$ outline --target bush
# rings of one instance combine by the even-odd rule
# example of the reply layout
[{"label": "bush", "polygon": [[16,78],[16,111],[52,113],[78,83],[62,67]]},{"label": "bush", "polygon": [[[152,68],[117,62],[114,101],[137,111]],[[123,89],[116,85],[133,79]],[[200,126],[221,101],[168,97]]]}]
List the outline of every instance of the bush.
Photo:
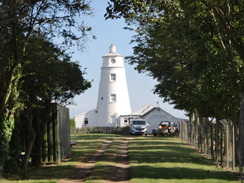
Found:
[{"label": "bush", "polygon": [[17,163],[16,159],[11,158],[7,160],[6,159],[4,166],[4,172],[7,173],[15,173],[19,171],[19,167]]},{"label": "bush", "polygon": [[70,126],[71,128],[75,128],[75,120],[74,119],[70,119]]}]

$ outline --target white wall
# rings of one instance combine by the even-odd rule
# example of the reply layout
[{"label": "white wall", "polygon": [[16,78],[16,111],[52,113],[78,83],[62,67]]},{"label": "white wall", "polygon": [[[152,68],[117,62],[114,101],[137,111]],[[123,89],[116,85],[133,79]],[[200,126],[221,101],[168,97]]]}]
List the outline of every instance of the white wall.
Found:
[{"label": "white wall", "polygon": [[[97,114],[95,109],[90,111],[89,111],[85,113],[80,114],[76,116],[75,115],[75,120],[76,128],[89,127],[93,127],[97,126]],[[85,120],[85,118],[88,118],[88,125],[86,125],[84,124]]]},{"label": "white wall", "polygon": [[75,123],[76,128],[82,128],[83,127],[83,123],[84,119],[86,113],[81,113],[83,114],[79,114],[74,117]]}]

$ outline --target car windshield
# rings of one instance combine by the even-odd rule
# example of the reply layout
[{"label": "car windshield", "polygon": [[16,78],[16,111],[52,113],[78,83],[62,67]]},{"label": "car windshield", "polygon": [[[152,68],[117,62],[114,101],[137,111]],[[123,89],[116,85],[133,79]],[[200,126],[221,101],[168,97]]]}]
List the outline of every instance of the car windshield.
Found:
[{"label": "car windshield", "polygon": [[146,121],[133,121],[133,125],[146,125]]}]

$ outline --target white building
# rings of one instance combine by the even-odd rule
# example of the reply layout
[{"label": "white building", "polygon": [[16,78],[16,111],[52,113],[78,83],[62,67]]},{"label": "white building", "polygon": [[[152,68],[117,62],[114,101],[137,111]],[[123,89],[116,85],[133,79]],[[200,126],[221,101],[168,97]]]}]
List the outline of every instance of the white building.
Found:
[{"label": "white building", "polygon": [[179,126],[178,119],[166,112],[160,108],[149,105],[143,107],[132,114],[131,109],[128,91],[125,71],[123,55],[116,53],[116,47],[112,44],[109,49],[109,53],[103,56],[103,61],[101,69],[100,81],[98,95],[97,104],[97,108],[92,110],[75,116],[76,128],[89,127],[104,127],[109,126],[113,127],[117,126],[122,127],[128,125],[131,119],[142,118],[146,120],[149,124],[148,133],[151,133],[152,129],[157,127],[160,121],[168,121],[175,122],[175,124]]},{"label": "white building", "polygon": [[144,106],[133,113],[131,115],[132,118],[139,118],[144,119],[148,122],[149,126],[147,128],[148,133],[151,133],[152,131],[152,129],[158,128],[159,123],[162,121],[167,121],[174,122],[178,129],[179,129],[179,119],[173,116],[162,109],[158,107],[155,107],[151,105],[147,105],[145,106]]},{"label": "white building", "polygon": [[97,126],[116,126],[118,117],[121,115],[127,115],[131,113],[131,109],[128,91],[125,71],[124,62],[123,56],[117,53],[116,52],[116,47],[112,44],[110,47],[109,54],[103,55],[103,64],[101,70],[99,89],[97,103]]},{"label": "white building", "polygon": [[119,116],[123,115],[127,115],[131,114],[131,109],[128,91],[127,84],[125,69],[124,64],[124,59],[122,55],[116,53],[116,47],[112,44],[109,49],[109,53],[103,56],[103,61],[101,69],[100,81],[98,95],[97,104],[97,108],[82,114],[75,116],[76,127],[80,128],[86,126],[94,127],[97,126],[103,127],[106,126],[123,126],[126,124],[120,124]]}]

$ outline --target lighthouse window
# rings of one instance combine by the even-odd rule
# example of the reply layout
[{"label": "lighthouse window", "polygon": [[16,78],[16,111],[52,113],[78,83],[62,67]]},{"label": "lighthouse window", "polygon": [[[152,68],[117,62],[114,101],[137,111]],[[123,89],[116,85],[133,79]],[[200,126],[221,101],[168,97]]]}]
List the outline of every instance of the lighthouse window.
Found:
[{"label": "lighthouse window", "polygon": [[111,94],[110,101],[112,102],[116,102],[116,94]]},{"label": "lighthouse window", "polygon": [[116,74],[111,74],[110,77],[111,82],[112,81],[116,81]]}]

